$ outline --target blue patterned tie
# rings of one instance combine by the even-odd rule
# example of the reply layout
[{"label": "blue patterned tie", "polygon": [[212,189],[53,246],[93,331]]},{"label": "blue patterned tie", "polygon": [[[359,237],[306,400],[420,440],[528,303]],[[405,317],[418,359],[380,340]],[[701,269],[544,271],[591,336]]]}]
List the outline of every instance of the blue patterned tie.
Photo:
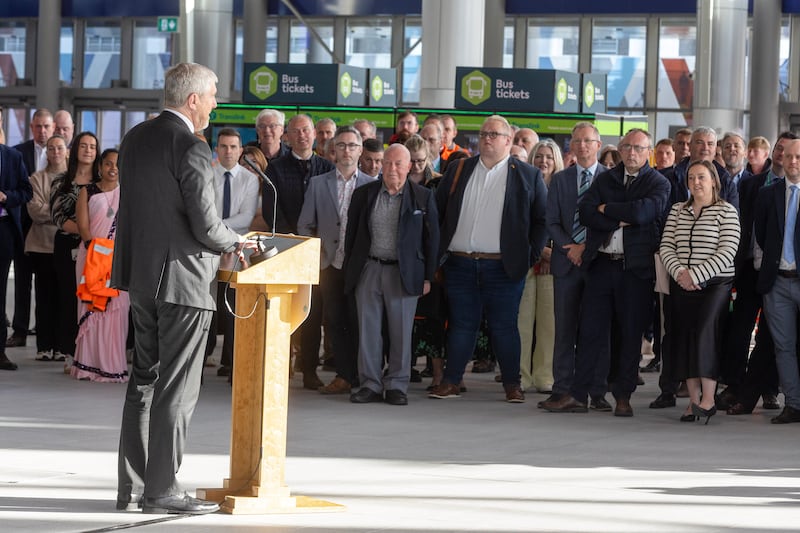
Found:
[{"label": "blue patterned tie", "polygon": [[798,205],[798,186],[791,184],[790,189],[791,192],[787,209],[783,246],[783,256],[787,263],[795,263],[795,253],[794,244],[795,228],[797,219]]},{"label": "blue patterned tie", "polygon": [[227,220],[230,216],[231,204],[231,188],[230,179],[232,175],[228,170],[224,174],[223,200],[222,201],[223,207],[223,211],[222,218]]},{"label": "blue patterned tie", "polygon": [[[576,208],[573,221],[572,238],[576,244],[580,244],[585,241],[586,233],[586,228],[580,223],[578,211]],[[581,174],[581,181],[578,190],[577,200],[580,202],[581,198],[588,189],[591,183],[590,178],[591,174],[588,169],[584,169]]]}]

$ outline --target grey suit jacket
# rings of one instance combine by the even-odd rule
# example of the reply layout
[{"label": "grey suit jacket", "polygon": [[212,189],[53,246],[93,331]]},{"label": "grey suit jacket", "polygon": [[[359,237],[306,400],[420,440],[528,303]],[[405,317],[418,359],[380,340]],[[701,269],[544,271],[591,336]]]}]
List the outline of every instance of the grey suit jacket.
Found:
[{"label": "grey suit jacket", "polygon": [[[302,235],[320,237],[322,246],[321,255],[321,269],[327,268],[333,262],[339,242],[341,221],[339,215],[336,169],[334,170],[311,178],[305,196],[301,212],[298,221],[298,233]],[[358,170],[355,176],[357,188],[376,179]]]},{"label": "grey suit jacket", "polygon": [[164,302],[210,310],[216,309],[216,278],[220,252],[234,250],[239,236],[224,225],[216,212],[210,149],[207,144],[195,136],[180,118],[166,110],[156,118],[137,125],[124,138],[120,147],[119,159],[121,195],[111,282],[114,287]]},{"label": "grey suit jacket", "polygon": [[[574,243],[572,239],[572,228],[577,207],[578,179],[576,166],[572,166],[554,174],[551,179],[547,202],[546,217],[547,231],[553,242],[553,249],[551,257],[551,274],[558,276],[566,276],[574,265],[567,257],[566,250],[562,246]],[[607,169],[603,165],[598,164],[594,173],[595,177]]]}]

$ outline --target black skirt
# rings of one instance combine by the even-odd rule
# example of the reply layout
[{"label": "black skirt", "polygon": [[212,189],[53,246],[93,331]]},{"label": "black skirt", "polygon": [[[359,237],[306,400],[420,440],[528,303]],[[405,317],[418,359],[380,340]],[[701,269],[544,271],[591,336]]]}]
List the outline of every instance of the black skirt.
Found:
[{"label": "black skirt", "polygon": [[673,380],[684,380],[691,377],[718,379],[724,327],[729,313],[730,294],[733,278],[714,278],[700,291],[684,291],[674,280],[670,280],[670,302],[671,324],[669,335],[669,356],[673,358]]}]

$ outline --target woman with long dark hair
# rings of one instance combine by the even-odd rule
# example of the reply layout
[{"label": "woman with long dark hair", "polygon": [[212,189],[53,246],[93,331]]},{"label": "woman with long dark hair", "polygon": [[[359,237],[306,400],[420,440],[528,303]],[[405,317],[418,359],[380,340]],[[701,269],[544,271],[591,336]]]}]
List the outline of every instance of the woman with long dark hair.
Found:
[{"label": "woman with long dark hair", "polygon": [[50,202],[52,218],[58,229],[54,238],[54,260],[59,289],[59,308],[63,310],[62,319],[57,322],[56,349],[66,357],[65,372],[70,370],[75,349],[75,341],[77,333],[77,308],[75,266],[78,248],[81,241],[77,224],[75,207],[80,189],[97,180],[98,170],[98,139],[92,132],[82,132],[74,139],[71,149],[66,173],[55,179],[52,185]]}]

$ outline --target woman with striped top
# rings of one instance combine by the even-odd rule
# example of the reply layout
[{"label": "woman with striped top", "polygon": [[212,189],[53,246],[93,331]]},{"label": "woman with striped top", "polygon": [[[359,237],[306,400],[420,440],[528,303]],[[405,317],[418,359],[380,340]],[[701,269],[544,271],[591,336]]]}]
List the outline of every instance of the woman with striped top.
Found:
[{"label": "woman with striped top", "polygon": [[674,379],[686,381],[690,396],[690,403],[680,421],[696,421],[701,416],[706,416],[706,422],[716,412],[714,399],[719,366],[721,340],[734,274],[734,260],[740,237],[740,226],[736,209],[719,197],[720,181],[714,165],[707,161],[695,161],[688,167],[687,184],[690,194],[688,201],[673,205],[665,226],[660,247],[660,256],[670,277],[670,306],[674,319],[667,338],[674,361]]}]

